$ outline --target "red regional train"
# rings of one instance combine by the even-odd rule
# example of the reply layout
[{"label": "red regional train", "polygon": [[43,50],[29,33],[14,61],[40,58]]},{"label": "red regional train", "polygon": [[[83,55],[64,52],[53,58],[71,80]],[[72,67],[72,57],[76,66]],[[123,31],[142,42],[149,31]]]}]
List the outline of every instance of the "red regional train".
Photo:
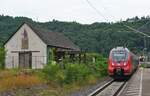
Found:
[{"label": "red regional train", "polygon": [[122,47],[115,47],[117,48],[113,48],[110,52],[108,63],[108,74],[112,77],[119,77],[117,76],[127,77],[131,76],[133,72],[137,69],[139,64],[139,60],[138,56],[135,55],[130,51],[126,48]]}]

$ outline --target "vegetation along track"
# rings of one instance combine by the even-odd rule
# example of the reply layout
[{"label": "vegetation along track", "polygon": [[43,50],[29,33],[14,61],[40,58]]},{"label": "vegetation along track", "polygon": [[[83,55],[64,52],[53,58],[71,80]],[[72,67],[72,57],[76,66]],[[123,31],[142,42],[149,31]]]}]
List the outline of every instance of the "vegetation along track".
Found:
[{"label": "vegetation along track", "polygon": [[87,96],[117,96],[124,87],[125,86],[127,82],[125,81],[116,81],[112,80],[110,81],[96,90],[92,93]]}]

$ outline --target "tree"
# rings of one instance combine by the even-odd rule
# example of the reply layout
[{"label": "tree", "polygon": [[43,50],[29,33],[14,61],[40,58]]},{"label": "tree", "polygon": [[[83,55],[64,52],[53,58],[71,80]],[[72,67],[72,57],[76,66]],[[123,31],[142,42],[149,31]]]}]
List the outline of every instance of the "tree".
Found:
[{"label": "tree", "polygon": [[4,48],[0,48],[0,69],[4,69],[5,67],[5,52]]}]

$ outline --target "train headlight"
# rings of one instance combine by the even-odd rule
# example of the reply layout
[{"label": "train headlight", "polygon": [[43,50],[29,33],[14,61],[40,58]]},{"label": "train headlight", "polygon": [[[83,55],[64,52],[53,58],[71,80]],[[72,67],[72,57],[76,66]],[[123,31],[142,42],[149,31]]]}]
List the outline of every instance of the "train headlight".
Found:
[{"label": "train headlight", "polygon": [[128,63],[124,62],[124,66],[128,65],[126,64]]},{"label": "train headlight", "polygon": [[114,66],[114,63],[112,63],[112,66]]}]

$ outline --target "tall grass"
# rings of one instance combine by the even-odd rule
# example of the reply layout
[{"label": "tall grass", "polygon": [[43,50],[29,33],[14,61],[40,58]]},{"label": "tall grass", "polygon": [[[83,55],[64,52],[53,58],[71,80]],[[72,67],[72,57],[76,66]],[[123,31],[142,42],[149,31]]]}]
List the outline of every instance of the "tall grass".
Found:
[{"label": "tall grass", "polygon": [[39,79],[41,78],[35,75],[31,75],[26,73],[24,73],[24,71],[17,70],[11,69],[13,70],[5,70],[1,71],[0,76],[0,91],[4,91],[10,89],[26,88],[36,85],[41,84],[43,83],[42,79]]},{"label": "tall grass", "polygon": [[[0,91],[2,91],[10,89],[14,89],[27,88],[35,85],[42,84],[47,84],[53,88],[49,90],[47,94],[52,93],[49,91],[53,90],[57,93],[58,92],[57,90],[61,91],[59,92],[63,91],[62,93],[68,92],[68,90],[80,89],[82,85],[83,86],[89,84],[95,84],[98,79],[102,77],[107,75],[107,68],[106,59],[101,56],[101,55],[93,53],[88,53],[86,57],[87,59],[85,63],[83,62],[82,61],[79,65],[79,62],[71,62],[73,63],[67,62],[69,60],[64,60],[61,62],[57,64],[53,63],[53,61],[51,61],[41,70],[21,70],[17,69],[5,70],[0,70]],[[61,66],[62,62],[64,66],[64,67]],[[51,60],[53,60],[52,58]]]}]

